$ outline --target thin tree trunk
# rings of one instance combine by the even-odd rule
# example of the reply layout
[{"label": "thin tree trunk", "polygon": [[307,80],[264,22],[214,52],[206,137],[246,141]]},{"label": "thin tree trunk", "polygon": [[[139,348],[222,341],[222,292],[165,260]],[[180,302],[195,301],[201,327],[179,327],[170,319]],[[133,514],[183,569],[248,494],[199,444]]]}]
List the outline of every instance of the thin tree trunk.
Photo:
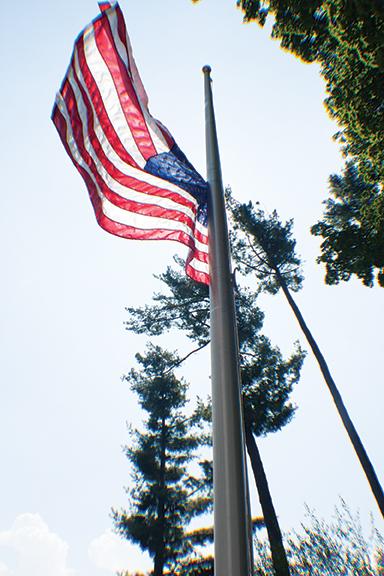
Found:
[{"label": "thin tree trunk", "polygon": [[158,545],[154,559],[154,576],[163,576],[164,565],[165,561],[165,549],[164,526],[165,514],[164,497],[165,485],[166,445],[166,431],[165,420],[164,417],[162,421],[161,438],[160,472],[160,485],[158,505],[157,516],[158,514],[158,525],[159,529],[158,534]]},{"label": "thin tree trunk", "polygon": [[326,362],[317,344],[305,322],[302,315],[291,294],[284,279],[277,268],[275,270],[276,276],[292,310],[313,352],[317,360],[324,378],[331,394],[342,421],[362,466],[383,517],[384,517],[384,493],[374,469],[357,432],[344,405],[343,401],[329,370]]},{"label": "thin tree trunk", "polygon": [[276,576],[290,576],[290,571],[283,543],[282,536],[269,489],[268,483],[256,441],[250,426],[245,422],[245,434],[247,450],[250,458],[264,519],[268,534],[271,549],[272,561]]}]

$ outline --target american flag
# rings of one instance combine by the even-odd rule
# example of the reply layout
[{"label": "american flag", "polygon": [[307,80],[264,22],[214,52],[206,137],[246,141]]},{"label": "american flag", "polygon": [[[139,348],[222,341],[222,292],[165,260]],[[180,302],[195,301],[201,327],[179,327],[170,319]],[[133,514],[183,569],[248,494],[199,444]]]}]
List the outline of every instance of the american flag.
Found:
[{"label": "american flag", "polygon": [[129,239],[174,240],[182,243],[190,248],[186,263],[186,272],[192,279],[209,284],[207,210],[208,185],[189,162],[167,129],[149,113],[148,100],[135,63],[122,12],[118,5],[104,2],[100,4],[101,13],[80,34],[76,40],[70,64],[54,105],[52,118],[67,152],[86,183],[98,223],[110,233]]}]

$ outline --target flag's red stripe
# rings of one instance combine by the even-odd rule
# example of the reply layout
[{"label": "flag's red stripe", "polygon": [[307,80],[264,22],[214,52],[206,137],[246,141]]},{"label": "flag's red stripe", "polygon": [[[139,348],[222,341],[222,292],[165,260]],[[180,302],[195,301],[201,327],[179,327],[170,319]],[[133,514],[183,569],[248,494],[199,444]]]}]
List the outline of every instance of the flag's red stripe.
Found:
[{"label": "flag's red stripe", "polygon": [[203,283],[209,285],[210,283],[210,279],[209,274],[194,269],[190,266],[186,266],[186,274],[191,278],[197,282]]},{"label": "flag's red stripe", "polygon": [[195,228],[194,233],[195,238],[200,242],[203,244],[209,245],[208,244],[208,230],[206,234],[203,234],[199,229]]},{"label": "flag's red stripe", "polygon": [[204,283],[210,285],[210,279],[209,274],[195,268],[193,266],[191,263],[195,258],[195,255],[193,251],[191,251],[186,261],[185,268],[187,275],[193,279],[198,282]]},{"label": "flag's red stripe", "polygon": [[99,2],[99,7],[101,12],[103,12],[107,10],[112,6],[110,2]]},{"label": "flag's red stripe", "polygon": [[121,59],[115,44],[109,21],[105,14],[104,18],[100,19],[94,23],[95,37],[96,43],[100,53],[111,74],[120,102],[122,110],[128,124],[137,147],[144,158],[146,160],[158,153],[153,143],[144,118],[141,109],[137,96],[125,65]]},{"label": "flag's red stripe", "polygon": [[60,136],[67,153],[84,180],[93,206],[96,218],[100,226],[109,232],[120,237],[142,240],[148,239],[153,240],[172,240],[180,242],[190,247],[191,251],[190,255],[188,256],[186,270],[189,276],[194,279],[209,284],[209,276],[203,272],[199,271],[188,265],[191,260],[196,259],[208,264],[208,259],[207,254],[196,250],[193,238],[186,233],[181,231],[164,230],[160,229],[146,230],[131,227],[114,221],[110,219],[103,213],[101,200],[97,192],[96,186],[85,169],[80,166],[72,155],[66,139],[66,132],[67,128],[66,121],[57,106],[53,110],[52,118]]},{"label": "flag's red stripe", "polygon": [[[117,27],[117,32],[121,42],[124,46],[126,50],[128,66],[128,70],[133,83],[134,81],[133,75],[135,66],[132,66],[131,57],[129,49],[127,42],[127,32],[123,15],[119,6],[116,7]],[[144,98],[143,105],[147,105],[147,101],[148,99],[143,85],[140,78],[140,83],[139,96]]]},{"label": "flag's red stripe", "polygon": [[189,235],[181,231],[163,230],[159,229],[149,230],[145,230],[134,228],[115,222],[107,217],[103,212],[103,207],[95,185],[86,170],[81,167],[72,155],[71,151],[67,142],[66,134],[67,128],[66,121],[56,105],[53,111],[52,118],[68,155],[79,172],[86,184],[91,202],[99,225],[109,232],[120,237],[142,240],[146,239],[155,240],[174,240],[182,243],[190,247],[191,251],[187,259],[186,270],[187,274],[194,280],[209,284],[209,275],[194,268],[188,263],[195,259],[208,263],[208,255],[195,249],[194,240]]},{"label": "flag's red stripe", "polygon": [[[198,260],[208,264],[207,255],[195,250],[193,239],[184,232],[156,228],[151,230],[132,227],[116,222],[107,217],[104,213],[101,213],[100,218],[97,218],[99,225],[105,230],[114,235],[122,237],[126,239],[147,240],[170,240],[179,242],[189,247],[191,250],[188,256],[186,266],[187,273],[194,279],[209,283],[209,275],[194,268],[189,264],[193,259]],[[197,278],[205,278],[200,280]]]},{"label": "flag's red stripe", "polygon": [[[167,198],[196,212],[196,200],[189,200],[183,196],[177,193],[164,188],[160,188],[146,182],[127,175],[120,171],[109,159],[105,153],[94,130],[92,118],[92,109],[89,101],[85,98],[84,103],[87,109],[87,116],[90,120],[85,127],[92,145],[99,160],[111,176],[122,185],[141,193]],[[68,80],[67,82],[66,91],[68,97],[68,101],[72,99],[77,102],[75,94]],[[77,123],[82,121],[79,115],[73,118],[73,108],[71,108],[71,126]],[[86,96],[84,89],[78,81],[77,84],[84,99]],[[77,76],[74,70],[74,78],[77,82]]]},{"label": "flag's red stripe", "polygon": [[[185,232],[178,230],[173,230],[157,228],[153,229],[142,229],[117,222],[111,219],[100,210],[99,215],[96,215],[99,225],[112,234],[128,239],[145,240],[170,240],[179,242],[187,246],[191,249],[191,253],[188,256],[189,261],[195,259],[208,264],[207,254],[201,252],[195,249],[193,238]],[[90,179],[90,186],[94,185]]]},{"label": "flag's red stripe", "polygon": [[[118,33],[122,42],[127,49],[129,69],[136,89],[139,93],[142,105],[148,110],[148,99],[143,85],[134,60],[133,55],[128,44],[127,37],[128,37],[125,23],[123,15],[119,6],[116,7],[116,12],[118,24]],[[172,136],[166,128],[157,120],[151,116],[151,117],[161,132],[170,150],[172,148],[175,142]],[[137,86],[138,82],[141,86]]]},{"label": "flag's red stripe", "polygon": [[67,124],[57,105],[54,108],[52,115],[52,119],[56,127],[63,144],[68,155],[86,183],[90,199],[92,203],[97,220],[99,215],[102,211],[102,204],[100,198],[94,185],[86,170],[81,167],[73,156],[67,141]]},{"label": "flag's red stripe", "polygon": [[[100,215],[97,219],[100,226],[112,234],[128,239],[145,240],[170,240],[179,242],[187,246],[191,249],[191,253],[188,256],[188,261],[195,259],[207,264],[208,262],[207,254],[201,252],[195,249],[193,238],[183,231],[157,228],[153,229],[142,229],[117,222],[111,219],[101,211]],[[89,185],[93,185],[91,181]]]},{"label": "flag's red stripe", "polygon": [[119,136],[111,123],[97,84],[88,66],[84,51],[83,36],[81,36],[76,44],[79,66],[92,103],[99,122],[102,127],[105,134],[116,153],[120,156],[122,160],[135,167],[139,168],[138,164],[129,153],[124,145],[121,141]]},{"label": "flag's red stripe", "polygon": [[[98,172],[96,163],[86,149],[84,143],[81,119],[79,115],[74,94],[68,82],[68,93],[71,93],[72,98],[69,98],[70,106],[68,110],[70,117],[73,135],[79,151],[83,159],[89,167],[93,174],[101,191],[107,199],[120,208],[145,215],[150,215],[161,218],[166,218],[184,222],[191,230],[195,224],[189,216],[177,210],[177,208],[173,209],[160,206],[156,204],[142,203],[126,199],[110,189]],[[125,178],[129,181],[129,176]],[[124,184],[128,184],[127,180]],[[155,198],[152,202],[156,202]]]},{"label": "flag's red stripe", "polygon": [[[188,215],[181,212],[176,209],[172,210],[155,204],[145,204],[126,199],[109,189],[107,185],[98,172],[96,164],[87,151],[84,144],[80,118],[73,98],[71,100],[72,104],[71,109],[68,110],[71,118],[71,124],[74,138],[81,156],[91,171],[103,195],[113,204],[126,211],[143,215],[176,221],[183,223],[192,231],[194,226],[194,222]],[[57,127],[66,134],[66,121],[63,116],[63,124],[56,123]],[[79,164],[74,160],[78,168],[82,168]],[[82,169],[82,174],[88,172]],[[68,147],[69,152],[72,156],[70,149]]]},{"label": "flag's red stripe", "polygon": [[174,139],[173,138],[167,129],[159,120],[155,119],[154,119],[156,123],[167,143],[170,149],[172,148],[175,143]]},{"label": "flag's red stripe", "polygon": [[[147,97],[134,61],[121,10],[116,4],[106,13],[96,18],[77,40],[72,58],[73,78],[64,81],[61,89],[66,108],[62,113],[56,104],[53,113],[53,119],[66,150],[86,184],[98,223],[108,232],[126,238],[161,240],[167,239],[180,242],[191,248],[186,263],[186,272],[192,279],[209,284],[208,263],[208,253],[203,249],[208,247],[208,230],[196,221],[197,201],[186,192],[186,196],[169,189],[170,184],[165,181],[159,186],[154,186],[141,179],[140,174],[148,158],[162,151],[167,145],[172,148],[174,141],[167,129],[149,114]],[[103,72],[104,66],[108,69],[111,94],[111,104],[118,107],[116,115],[109,103],[108,90],[99,84],[98,71]],[[95,67],[95,78],[85,55],[85,47]],[[77,55],[81,74],[81,82],[73,63]],[[99,126],[105,136],[108,146],[97,137]],[[156,149],[157,136],[165,141],[160,151]],[[67,134],[75,140],[72,155]],[[121,162],[114,163],[115,154],[109,154],[109,145]],[[135,176],[124,174],[124,163],[128,172],[133,168]],[[115,182],[123,188],[114,190]],[[158,202],[163,202],[171,206],[161,206]],[[126,224],[112,219],[125,220]],[[156,223],[150,218],[159,218]],[[112,117],[107,114],[111,108]],[[117,122],[115,128],[111,121]]]}]

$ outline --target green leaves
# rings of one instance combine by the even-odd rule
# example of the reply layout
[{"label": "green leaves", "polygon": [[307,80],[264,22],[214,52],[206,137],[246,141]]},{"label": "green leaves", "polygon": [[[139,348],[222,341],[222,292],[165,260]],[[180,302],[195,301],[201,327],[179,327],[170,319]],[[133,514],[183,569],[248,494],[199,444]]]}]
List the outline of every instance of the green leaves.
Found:
[{"label": "green leaves", "polygon": [[322,237],[321,252],[318,262],[326,264],[326,283],[335,285],[341,281],[347,281],[352,275],[356,275],[367,286],[374,286],[375,273],[379,285],[384,286],[384,202],[383,193],[377,185],[368,183],[361,177],[356,166],[352,163],[348,163],[342,176],[334,175],[330,177],[330,192],[333,197],[324,202],[325,206],[324,218],[311,228],[312,234]]},{"label": "green leaves", "polygon": [[[323,236],[322,254],[318,261],[326,263],[326,283],[333,284],[347,280],[354,274],[366,285],[372,287],[375,272],[379,284],[384,287],[384,275],[382,258],[383,248],[383,237],[384,133],[384,6],[381,0],[238,0],[237,4],[244,11],[244,21],[256,21],[262,26],[269,13],[274,19],[272,37],[280,40],[281,46],[306,62],[318,62],[326,86],[327,96],[324,102],[329,114],[340,126],[335,138],[342,146],[342,150],[348,161],[343,177],[331,176],[331,193],[337,200],[327,200],[324,220],[312,227],[312,234]],[[353,182],[347,182],[352,172],[352,163],[356,172]],[[268,288],[273,293],[274,287],[272,282]],[[343,208],[341,202],[351,205]],[[244,217],[248,211],[243,207]],[[353,215],[348,214],[351,208]]]},{"label": "green leaves", "polygon": [[274,19],[272,37],[280,40],[281,46],[306,62],[319,62],[328,94],[325,104],[331,116],[336,119],[340,127],[337,137],[344,145],[344,153],[358,162],[360,171],[373,181],[384,182],[384,125],[383,121],[384,91],[384,9],[381,0],[240,0],[236,3],[244,11],[244,21],[256,21],[262,26],[270,13]]}]

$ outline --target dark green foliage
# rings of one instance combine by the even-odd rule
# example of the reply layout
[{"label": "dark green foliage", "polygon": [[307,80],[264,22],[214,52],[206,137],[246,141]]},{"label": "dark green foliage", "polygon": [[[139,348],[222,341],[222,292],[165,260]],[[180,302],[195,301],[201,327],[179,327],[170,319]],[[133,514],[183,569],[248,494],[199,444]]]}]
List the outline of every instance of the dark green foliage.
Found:
[{"label": "dark green foliage", "polygon": [[[208,528],[201,528],[188,533],[186,536],[192,544],[200,546],[209,543],[213,543],[214,540],[213,535],[213,526]],[[265,523],[263,518],[258,517],[252,519],[252,530],[254,534],[259,528],[265,527]]]},{"label": "dark green foliage", "polygon": [[304,354],[297,343],[295,353],[285,362],[279,349],[271,346],[270,342],[265,336],[260,336],[257,341],[257,348],[254,353],[249,352],[241,354],[241,366],[242,392],[245,418],[253,433],[257,436],[265,435],[279,430],[289,422],[294,415],[295,407],[289,400],[293,385],[299,380]]},{"label": "dark green foliage", "polygon": [[[201,575],[212,576],[214,575],[214,560],[212,556],[206,556],[204,557],[194,553],[194,556],[184,559],[178,563],[176,576],[197,576]],[[204,546],[204,545],[213,543],[213,527],[201,528],[193,531],[186,534],[185,538],[191,544],[192,548]],[[263,518],[254,518],[252,521],[252,528],[254,534],[258,528],[259,529],[265,526]]]},{"label": "dark green foliage", "polygon": [[144,432],[136,430],[131,432],[131,444],[124,449],[133,467],[133,487],[128,491],[130,498],[130,511],[114,511],[113,515],[116,528],[120,534],[138,544],[154,558],[154,575],[162,575],[164,567],[171,568],[177,561],[190,553],[192,548],[185,531],[190,521],[211,508],[211,467],[208,461],[201,462],[199,477],[190,473],[189,466],[196,458],[197,451],[207,438],[202,429],[202,407],[189,418],[185,413],[187,384],[174,375],[172,368],[178,360],[175,355],[151,345],[144,356],[137,354],[136,358],[141,367],[139,371],[132,369],[127,378],[133,391],[137,393],[141,407],[147,413]]},{"label": "dark green foliage", "polygon": [[[252,203],[242,204],[235,200],[230,189],[226,189],[226,197],[233,227],[231,234],[232,255],[237,268],[242,275],[254,274],[257,280],[258,290],[276,294],[284,282],[284,288],[297,291],[301,288],[303,280],[300,257],[295,253],[296,242],[292,237],[293,219],[284,224],[280,221],[276,210],[269,217],[261,210],[254,207]],[[297,352],[285,363],[278,348],[271,349],[269,340],[259,335],[257,342],[257,356],[253,355],[251,345],[242,353],[242,377],[245,414],[252,414],[252,431],[258,436],[267,432],[278,430],[291,418],[293,409],[288,399],[292,389],[292,384],[298,380],[303,359],[303,353],[298,347]],[[258,382],[256,388],[253,382]]]},{"label": "dark green foliage", "polygon": [[333,197],[325,201],[325,210],[323,219],[311,228],[312,235],[322,236],[321,255],[317,260],[326,264],[326,283],[335,284],[349,279],[353,274],[360,278],[366,286],[372,286],[374,282],[374,276],[377,272],[377,282],[384,287],[384,198],[377,185],[366,183],[359,174],[355,165],[348,163],[342,176],[334,175],[330,177],[330,192]]},{"label": "dark green foliage", "polygon": [[181,563],[176,576],[214,576],[214,560],[212,556],[204,558],[196,558],[192,560],[187,560]]},{"label": "dark green foliage", "polygon": [[348,190],[341,190],[343,177],[331,176],[331,194],[347,201],[348,206],[343,208],[332,200],[327,201],[324,219],[313,227],[314,233],[324,236],[323,251],[319,261],[326,263],[327,271],[326,282],[331,284],[348,279],[354,273],[368,286],[373,286],[373,268],[379,269],[378,278],[380,285],[384,284],[382,257],[383,243],[384,127],[384,0],[238,0],[237,4],[244,12],[245,21],[256,21],[263,26],[269,13],[274,19],[272,37],[280,40],[281,46],[306,62],[318,62],[326,85],[327,97],[324,103],[330,115],[341,127],[334,137],[341,143],[345,156],[356,165],[354,176],[349,163],[346,168]]},{"label": "dark green foliage", "polygon": [[[153,298],[154,304],[139,308],[126,307],[130,319],[125,323],[127,329],[138,334],[146,334],[150,336],[157,336],[173,328],[184,331],[189,338],[202,346],[209,341],[209,288],[205,284],[193,282],[185,275],[169,267],[166,272],[156,277],[168,287],[168,293],[154,293]],[[175,260],[179,267],[183,265],[180,259],[175,256]]]},{"label": "dark green foliage", "polygon": [[303,280],[300,257],[295,252],[296,242],[292,237],[293,219],[284,224],[280,221],[276,210],[269,216],[265,215],[264,211],[255,207],[252,202],[241,204],[234,199],[231,191],[228,187],[226,191],[227,203],[234,229],[231,235],[233,257],[237,267],[243,275],[254,274],[258,281],[259,291],[265,291],[275,295],[281,287],[280,281],[277,275],[277,270],[284,280],[288,288],[295,292],[301,288]]},{"label": "dark green foliage", "polygon": [[[286,538],[286,546],[292,576],[333,576],[337,575],[354,576],[378,576],[384,574],[384,552],[383,539],[374,528],[370,538],[366,538],[363,534],[358,516],[353,516],[343,501],[340,508],[336,508],[334,520],[329,523],[318,519],[312,511],[307,511],[308,523],[302,525],[302,531],[289,533]],[[255,561],[256,567],[255,576],[262,576],[273,575],[273,571],[268,547],[265,543],[257,542]]]},{"label": "dark green foliage", "polygon": [[[254,435],[262,435],[278,430],[290,421],[296,409],[289,399],[292,388],[299,378],[304,355],[298,345],[289,360],[284,360],[278,348],[272,346],[268,338],[260,334],[264,315],[258,307],[256,301],[258,292],[236,285],[236,307],[244,413],[246,428],[247,449],[250,454],[257,487],[278,573],[283,574],[289,573],[279,528],[260,457],[255,461],[256,444]],[[183,262],[177,259],[179,270],[168,268],[167,272],[158,278],[166,285],[166,292],[154,295],[154,305],[136,309],[132,308],[127,309],[129,316],[126,327],[133,332],[153,334],[151,322],[156,321],[155,333],[160,334],[173,328],[181,329],[186,332],[189,338],[198,344],[197,350],[209,343],[209,293],[206,287],[197,284],[185,276]],[[189,557],[184,565],[190,570],[191,565],[194,571],[184,574],[212,574],[212,565],[206,564],[209,559],[198,559],[192,566]]]},{"label": "dark green foliage", "polygon": [[[291,237],[291,229],[292,221],[283,226],[276,213],[267,219],[262,211],[254,209],[251,203],[246,205],[236,204],[232,198],[230,205],[235,223],[233,238],[235,261],[238,257],[242,270],[246,274],[253,270],[259,280],[262,288],[272,293],[281,288],[318,363],[341,419],[365,473],[380,510],[384,516],[384,494],[376,473],[345,406],[323,355],[289,289],[293,278],[293,287],[300,286],[295,280],[297,274],[290,266],[300,266],[300,262],[294,251],[295,245]],[[324,223],[319,224],[319,232],[324,231],[328,236],[323,244],[323,256],[329,256],[328,270],[332,273],[344,274],[346,266],[362,277],[366,283],[372,281],[372,260],[377,254],[366,254],[369,261],[362,259],[362,238],[351,244],[350,239],[359,234],[363,230],[353,217],[350,206],[355,206],[355,212],[363,220],[363,213],[368,221],[369,215],[376,216],[381,206],[381,195],[376,206],[375,187],[361,184],[361,195],[365,196],[364,209],[357,202],[356,194],[351,194],[350,202],[330,206],[334,221],[327,231],[323,229]],[[348,167],[348,178],[341,179],[334,177],[340,188],[343,181],[343,199],[349,191],[349,184],[356,190],[357,174],[352,165]],[[338,244],[325,243],[329,240],[336,242],[339,238],[347,242],[346,246],[339,246],[343,255],[348,247],[350,262],[344,263],[333,259]],[[243,255],[243,246],[249,246],[256,261],[255,267],[251,256]],[[383,246],[383,238],[373,240],[373,251],[377,245]],[[268,273],[272,274],[275,284],[264,281],[263,274],[268,279]],[[335,231],[335,223],[339,217],[340,226],[339,236]],[[383,262],[381,252],[374,264]],[[345,236],[347,225],[351,227],[351,232]],[[379,282],[384,278],[381,271]],[[374,237],[371,227],[370,237]],[[240,245],[239,252],[235,249]]]},{"label": "dark green foliage", "polygon": [[[257,292],[241,287],[237,287],[236,304],[240,357],[243,388],[244,408],[249,418],[253,432],[257,435],[263,435],[278,430],[290,421],[294,413],[295,408],[289,400],[293,385],[298,381],[304,356],[303,352],[298,345],[289,360],[284,360],[279,349],[273,346],[268,338],[260,334],[264,316],[257,304]],[[127,329],[137,333],[153,334],[150,324],[152,318],[157,318],[156,332],[160,334],[172,328],[177,328],[185,331],[190,339],[194,341],[201,347],[209,343],[209,293],[207,288],[194,282],[186,277],[183,268],[183,262],[177,259],[179,270],[168,268],[166,273],[158,277],[165,284],[167,291],[154,296],[155,304],[136,309],[128,308],[129,318],[126,323]]]},{"label": "dark green foliage", "polygon": [[282,47],[290,51],[306,62],[319,62],[328,94],[325,104],[331,116],[336,119],[341,128],[336,137],[343,143],[345,154],[356,159],[363,174],[373,182],[384,182],[384,174],[384,6],[382,0],[238,0],[238,4],[244,12],[246,21],[256,20],[262,26],[270,13],[274,19],[272,37],[279,39]]}]

